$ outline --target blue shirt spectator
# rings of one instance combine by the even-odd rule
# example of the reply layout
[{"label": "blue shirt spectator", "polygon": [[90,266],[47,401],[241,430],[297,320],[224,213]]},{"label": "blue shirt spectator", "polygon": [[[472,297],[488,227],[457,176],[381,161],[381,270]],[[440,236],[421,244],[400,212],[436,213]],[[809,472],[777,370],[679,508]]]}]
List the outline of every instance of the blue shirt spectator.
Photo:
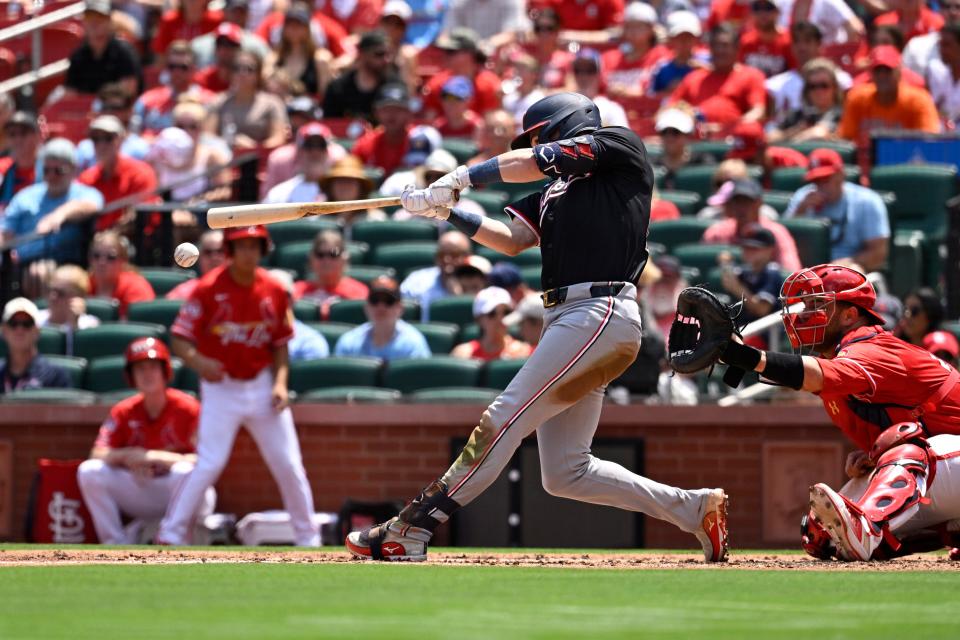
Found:
[{"label": "blue shirt spectator", "polygon": [[[145,139],[134,133],[127,133],[121,145],[120,153],[129,157],[139,160],[145,160],[147,154],[150,148],[150,143]],[[78,166],[80,170],[86,169],[96,164],[96,160],[93,143],[89,138],[82,140],[77,146]]]},{"label": "blue shirt spectator", "polygon": [[371,281],[364,311],[369,321],[345,333],[338,339],[335,349],[335,356],[370,356],[380,358],[386,361],[407,358],[425,358],[431,356],[431,352],[424,336],[413,327],[400,319],[403,309],[399,288],[395,280],[386,276],[380,276]]},{"label": "blue shirt spectator", "polygon": [[39,338],[38,310],[34,302],[22,297],[11,299],[4,307],[2,317],[2,334],[8,353],[7,359],[0,361],[0,395],[15,391],[44,388],[63,388],[72,386],[70,378],[65,370],[50,363],[43,356],[38,355],[37,346]]},{"label": "blue shirt spectator", "polygon": [[463,264],[471,254],[470,240],[460,231],[449,231],[442,234],[438,240],[435,258],[435,266],[416,270],[409,274],[402,282],[399,289],[403,298],[417,301],[421,308],[421,321],[429,321],[429,306],[432,301],[459,293],[459,284],[455,274],[457,267]]},{"label": "blue shirt spectator", "polygon": [[330,353],[329,345],[323,335],[313,328],[300,321],[295,319],[293,328],[295,333],[288,343],[289,361],[294,361],[320,359],[328,357]]}]

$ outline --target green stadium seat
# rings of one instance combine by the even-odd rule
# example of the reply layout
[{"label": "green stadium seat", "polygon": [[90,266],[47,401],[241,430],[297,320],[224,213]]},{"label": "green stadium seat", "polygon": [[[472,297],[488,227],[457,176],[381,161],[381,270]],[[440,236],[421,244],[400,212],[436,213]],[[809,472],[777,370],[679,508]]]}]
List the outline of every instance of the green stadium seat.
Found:
[{"label": "green stadium seat", "polygon": [[[438,230],[436,226],[428,222],[415,219],[411,220],[384,220],[380,221],[370,220],[359,221],[351,227],[351,241],[356,242],[362,242],[367,244],[373,252],[380,244],[410,241],[435,241],[438,236]],[[368,258],[367,263],[376,264]]]},{"label": "green stadium seat", "polygon": [[896,231],[893,236],[890,248],[888,276],[888,282],[891,293],[902,299],[919,285],[923,280],[923,249],[924,233],[917,231]]},{"label": "green stadium seat", "polygon": [[431,322],[442,322],[453,323],[462,326],[472,324],[474,320],[472,311],[474,296],[466,295],[461,296],[450,296],[432,301],[429,307],[429,318]]},{"label": "green stadium seat", "polygon": [[356,327],[358,325],[338,322],[313,322],[308,325],[319,332],[328,343],[331,353],[333,353],[337,340],[345,333]]},{"label": "green stadium seat", "polygon": [[423,389],[447,387],[474,387],[478,385],[480,370],[483,364],[479,361],[455,358],[448,356],[435,356],[427,359],[409,359],[395,360],[387,363],[383,376],[383,383],[385,387],[398,389],[405,394]]},{"label": "green stadium seat", "polygon": [[812,266],[830,262],[831,250],[830,224],[827,220],[812,218],[790,218],[779,221],[791,232],[796,244],[802,266]]},{"label": "green stadium seat", "polygon": [[84,377],[88,363],[87,359],[75,356],[55,355],[45,355],[45,357],[51,364],[63,368],[68,374],[71,380],[71,386],[78,389],[83,387]]},{"label": "green stadium seat", "polygon": [[786,209],[793,195],[793,192],[781,191],[765,191],[763,195],[763,203],[775,209],[778,213],[782,214]]},{"label": "green stadium seat", "polygon": [[[44,354],[60,355],[65,354],[66,346],[66,335],[61,329],[49,326],[40,328],[40,333],[38,343],[38,349],[39,353]],[[0,357],[5,357],[5,353],[6,345],[4,341],[0,340]]]},{"label": "green stadium seat", "polygon": [[498,389],[475,388],[441,388],[437,389],[423,389],[409,394],[405,399],[409,402],[416,404],[461,404],[488,405],[493,402],[500,393]]},{"label": "green stadium seat", "polygon": [[[126,362],[124,355],[112,355],[92,359],[86,367],[83,388],[96,393],[106,393],[129,388],[124,373]],[[176,380],[183,363],[177,358],[172,359],[173,379]]]},{"label": "green stadium seat", "polygon": [[[804,179],[807,169],[802,167],[786,167],[773,170],[771,177],[771,189],[776,191],[793,192],[806,184]],[[859,183],[861,175],[861,171],[859,167],[854,165],[845,165],[844,169],[847,182]]]},{"label": "green stadium seat", "polygon": [[502,183],[497,185],[497,190],[507,194],[508,196],[508,203],[515,202],[525,197],[530,194],[539,192],[548,184],[548,180],[528,183]]},{"label": "green stadium seat", "polygon": [[480,338],[481,333],[479,325],[474,322],[474,323],[466,325],[462,327],[457,339],[458,344],[471,341],[472,340]]},{"label": "green stadium seat", "polygon": [[368,285],[374,279],[381,276],[388,276],[395,279],[397,275],[396,270],[390,267],[371,265],[351,265],[344,270],[344,274],[361,282]]},{"label": "green stadium seat", "polygon": [[43,388],[41,389],[28,389],[16,391],[0,395],[0,402],[11,404],[34,404],[47,405],[51,404],[74,405],[93,405],[96,401],[96,396],[93,392],[77,389]]},{"label": "green stadium seat", "polygon": [[382,362],[379,358],[353,357],[331,357],[317,360],[296,361],[290,363],[290,389],[299,393],[314,389],[343,386],[358,386],[373,387],[377,385]]},{"label": "green stadium seat", "polygon": [[489,260],[493,264],[500,262],[509,262],[516,265],[521,268],[531,266],[541,267],[542,263],[542,256],[539,247],[532,247],[525,250],[514,256],[507,255],[482,245],[477,245],[475,253]]},{"label": "green stadium seat", "polygon": [[[356,325],[361,324],[368,321],[364,312],[365,300],[341,300],[330,305],[328,320],[332,322],[346,323]],[[420,319],[420,311],[419,306],[416,302],[408,300],[403,300],[404,311],[401,317],[407,321],[416,321]]]},{"label": "green stadium seat", "polygon": [[172,300],[160,298],[151,301],[135,302],[130,304],[128,310],[128,321],[151,323],[162,325],[169,328],[173,323],[184,301],[182,300]]},{"label": "green stadium seat", "polygon": [[819,148],[829,148],[837,151],[845,164],[855,164],[856,160],[856,146],[851,142],[839,140],[835,141],[831,140],[812,140],[801,142],[784,142],[777,145],[793,149],[809,156],[812,151]]},{"label": "green stadium seat", "polygon": [[126,388],[97,394],[96,401],[97,404],[111,406],[121,401],[136,395],[138,391],[132,388]]},{"label": "green stadium seat", "polygon": [[692,154],[697,155],[703,154],[712,156],[718,162],[724,159],[733,146],[730,142],[714,140],[707,140],[690,143],[689,148]]},{"label": "green stadium seat", "polygon": [[705,231],[713,222],[696,218],[681,218],[679,219],[658,221],[650,224],[648,242],[657,243],[663,245],[668,253],[672,253],[672,249],[680,244],[699,243]]},{"label": "green stadium seat", "polygon": [[370,252],[370,246],[364,242],[349,241],[345,243],[345,248],[349,256],[349,265],[365,265]]},{"label": "green stadium seat", "polygon": [[162,325],[153,323],[131,322],[118,323],[114,322],[101,324],[100,326],[77,331],[74,336],[74,355],[90,359],[123,353],[130,342],[138,337],[148,337],[163,338],[167,329]]},{"label": "green stadium seat", "polygon": [[308,270],[308,255],[311,251],[313,246],[313,240],[305,240],[301,241],[290,242],[279,246],[274,253],[272,261],[272,265],[278,268],[290,270],[296,273],[296,279],[303,279],[305,274]]},{"label": "green stadium seat", "polygon": [[303,322],[316,322],[320,321],[320,308],[316,303],[311,300],[302,299],[293,302],[293,310],[295,318]]},{"label": "green stadium seat", "polygon": [[503,207],[507,205],[510,201],[510,197],[508,193],[497,190],[472,190],[462,195],[463,200],[472,200],[481,206],[487,215],[499,214],[503,211]]},{"label": "green stadium seat", "polygon": [[481,374],[481,384],[487,387],[497,389],[505,389],[525,363],[527,359],[500,359],[490,361],[486,363]]},{"label": "green stadium seat", "polygon": [[436,355],[449,354],[456,344],[459,328],[457,324],[442,322],[419,322],[410,324],[423,334],[429,346],[432,353]]},{"label": "green stadium seat", "polygon": [[[714,191],[713,178],[716,171],[716,165],[687,165],[675,171],[674,189],[680,191],[696,192],[705,201]],[[751,164],[748,168],[750,177],[758,179],[762,176],[763,168]]]},{"label": "green stadium seat", "polygon": [[469,138],[448,138],[442,140],[441,148],[449,152],[457,160],[458,164],[464,164],[470,159],[477,155],[478,148],[475,142]]},{"label": "green stadium seat", "polygon": [[728,252],[738,259],[743,255],[740,247],[734,245],[714,244],[685,244],[676,247],[671,253],[685,266],[695,267],[702,273],[708,273],[710,269],[718,265],[717,258],[722,252]]},{"label": "green stadium seat", "polygon": [[536,267],[525,267],[521,268],[521,274],[526,285],[535,291],[540,291],[542,286],[541,279],[542,268],[538,266]]},{"label": "green stadium seat", "polygon": [[340,227],[335,218],[316,216],[312,216],[297,220],[273,224],[268,227],[272,243],[277,250],[284,245],[293,242],[298,242],[308,240],[312,241],[320,231],[329,230],[340,231]]},{"label": "green stadium seat", "polygon": [[958,193],[957,170],[956,166],[940,165],[923,165],[903,164],[876,167],[872,169],[870,176],[872,188],[878,191],[889,191],[895,194],[897,200],[888,207],[892,227],[896,230],[920,230],[936,241],[943,240],[947,225],[946,202]]},{"label": "green stadium seat", "polygon": [[174,377],[172,386],[180,390],[192,393],[196,396],[200,391],[200,378],[195,370],[185,366],[182,366]]},{"label": "green stadium seat", "polygon": [[400,401],[402,394],[399,390],[379,387],[347,386],[340,386],[321,389],[316,389],[297,395],[297,402],[304,403],[358,404],[393,404]]},{"label": "green stadium seat", "polygon": [[161,298],[178,285],[197,276],[197,272],[190,269],[185,269],[178,267],[173,267],[169,268],[140,268],[139,272],[150,284],[156,296]]},{"label": "green stadium seat", "polygon": [[437,244],[433,241],[409,241],[383,244],[379,245],[374,249],[370,259],[371,264],[394,268],[397,272],[399,278],[403,279],[411,272],[418,269],[433,266],[436,258]]},{"label": "green stadium seat", "polygon": [[672,203],[679,209],[681,216],[693,216],[701,209],[703,200],[699,193],[674,190],[661,190],[657,192],[658,198]]},{"label": "green stadium seat", "polygon": [[97,297],[88,297],[85,299],[86,307],[86,313],[95,316],[102,322],[113,322],[118,320],[119,316],[119,303],[117,300]]}]

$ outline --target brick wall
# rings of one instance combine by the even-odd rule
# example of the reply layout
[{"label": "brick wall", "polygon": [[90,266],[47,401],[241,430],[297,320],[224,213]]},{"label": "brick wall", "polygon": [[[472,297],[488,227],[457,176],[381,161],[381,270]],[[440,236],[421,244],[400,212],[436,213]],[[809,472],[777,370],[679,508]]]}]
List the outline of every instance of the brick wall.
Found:
[{"label": "brick wall", "polygon": [[[683,487],[724,486],[731,496],[730,525],[736,547],[759,547],[772,541],[762,539],[762,450],[764,441],[841,442],[839,434],[829,423],[820,407],[626,407],[608,406],[604,410],[597,436],[643,438],[646,446],[646,475],[659,481]],[[360,499],[408,499],[449,465],[450,438],[467,436],[480,413],[478,407],[418,405],[392,407],[303,405],[294,408],[306,466],[319,510],[337,511],[345,497]],[[29,487],[38,457],[69,458],[85,456],[108,409],[104,407],[19,406],[0,404],[0,440],[11,440],[14,446],[13,493],[13,539],[21,538]],[[229,464],[218,485],[220,511],[240,513],[280,507],[280,496],[250,437],[240,433]],[[691,540],[670,526],[648,518],[646,546],[667,548],[689,546]],[[823,478],[800,478],[798,484],[806,484]]]}]

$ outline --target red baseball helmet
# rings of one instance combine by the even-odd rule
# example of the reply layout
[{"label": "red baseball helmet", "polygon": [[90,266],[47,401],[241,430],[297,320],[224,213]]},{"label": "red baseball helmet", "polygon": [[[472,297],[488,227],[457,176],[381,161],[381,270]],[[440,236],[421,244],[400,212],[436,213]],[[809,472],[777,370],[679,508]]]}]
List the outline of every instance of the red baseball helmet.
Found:
[{"label": "red baseball helmet", "polygon": [[232,242],[244,238],[258,238],[262,240],[264,256],[269,251],[271,246],[269,233],[265,225],[253,225],[249,226],[228,228],[224,234],[224,246],[226,255],[230,256],[232,253]]},{"label": "red baseball helmet", "polygon": [[[782,285],[780,300],[784,325],[793,348],[814,347],[824,342],[826,328],[835,310],[834,302],[839,301],[854,304],[865,312],[873,324],[883,325],[885,320],[872,309],[876,301],[876,292],[864,274],[849,267],[832,264],[824,264],[798,271],[789,276]],[[803,304],[804,308],[790,312],[788,308],[799,303]]]},{"label": "red baseball helmet", "polygon": [[131,370],[133,364],[143,361],[157,360],[163,363],[165,377],[168,382],[172,379],[172,373],[171,357],[167,346],[161,341],[152,337],[144,337],[133,340],[128,346],[125,353],[126,362],[124,372],[128,385],[134,386]]}]

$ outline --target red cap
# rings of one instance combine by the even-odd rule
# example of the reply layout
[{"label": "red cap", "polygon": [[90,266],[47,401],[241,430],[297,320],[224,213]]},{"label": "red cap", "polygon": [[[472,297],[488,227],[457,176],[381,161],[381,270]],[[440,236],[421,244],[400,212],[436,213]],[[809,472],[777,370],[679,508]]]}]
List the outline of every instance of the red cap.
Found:
[{"label": "red cap", "polygon": [[843,161],[839,153],[832,149],[824,148],[814,150],[810,155],[809,160],[809,168],[804,177],[805,181],[809,182],[818,179],[831,176],[843,171]]},{"label": "red cap", "polygon": [[874,48],[870,53],[869,59],[871,68],[882,66],[888,67],[892,69],[898,69],[901,65],[901,56],[898,50],[894,47],[890,45],[882,45]]},{"label": "red cap", "polygon": [[765,135],[762,125],[758,122],[739,122],[734,128],[731,135],[732,139],[732,147],[727,154],[727,158],[749,160],[755,158],[757,154],[765,144]]},{"label": "red cap", "polygon": [[922,343],[924,348],[930,352],[935,354],[938,352],[945,351],[953,358],[960,356],[960,344],[957,339],[952,333],[944,331],[934,331],[924,336]]},{"label": "red cap", "polygon": [[322,137],[324,141],[329,143],[333,136],[332,131],[325,125],[317,121],[312,121],[305,124],[298,129],[296,140],[297,146],[302,146],[305,141],[311,137]]},{"label": "red cap", "polygon": [[168,349],[162,341],[152,337],[144,337],[133,340],[128,346],[125,352],[125,367],[124,372],[129,385],[133,386],[132,378],[130,371],[132,365],[138,362],[153,360],[160,361],[163,366],[165,376],[168,382],[172,377],[171,357]]},{"label": "red cap", "polygon": [[215,39],[218,40],[222,38],[227,40],[238,46],[240,46],[242,42],[243,30],[237,25],[232,23],[224,22],[217,27],[215,34]]}]

